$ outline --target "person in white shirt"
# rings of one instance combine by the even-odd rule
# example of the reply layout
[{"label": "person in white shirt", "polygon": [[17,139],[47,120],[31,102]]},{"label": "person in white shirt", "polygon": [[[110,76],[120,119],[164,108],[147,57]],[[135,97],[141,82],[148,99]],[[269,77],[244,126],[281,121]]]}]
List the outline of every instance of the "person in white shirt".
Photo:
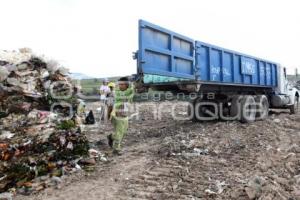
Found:
[{"label": "person in white shirt", "polygon": [[108,85],[109,82],[108,79],[104,79],[103,82],[103,83],[100,88],[100,96],[101,108],[100,106],[101,110],[101,114],[100,119],[102,120],[106,120],[105,118],[107,115],[107,104],[108,96],[111,92],[111,91]]},{"label": "person in white shirt", "polygon": [[105,101],[109,93],[111,92],[109,87],[108,85],[109,81],[106,79],[103,80],[103,85],[101,85],[100,90],[100,96],[101,94],[100,99],[101,101]]}]

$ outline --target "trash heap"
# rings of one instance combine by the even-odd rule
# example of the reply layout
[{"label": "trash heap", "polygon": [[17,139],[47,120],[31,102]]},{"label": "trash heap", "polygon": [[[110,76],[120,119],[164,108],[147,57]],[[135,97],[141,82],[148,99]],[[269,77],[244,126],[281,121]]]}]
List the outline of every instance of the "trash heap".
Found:
[{"label": "trash heap", "polygon": [[[66,68],[60,67],[56,62],[48,61],[44,58],[35,56],[29,49],[21,49],[18,51],[0,51],[0,193],[11,190],[19,190],[25,192],[30,192],[40,190],[48,186],[47,178],[59,177],[81,167],[76,163],[89,154],[89,146],[87,138],[81,133],[80,126],[74,118],[77,112],[70,112],[77,108],[79,102],[73,93],[73,87]],[[44,181],[35,181],[42,176]]]}]

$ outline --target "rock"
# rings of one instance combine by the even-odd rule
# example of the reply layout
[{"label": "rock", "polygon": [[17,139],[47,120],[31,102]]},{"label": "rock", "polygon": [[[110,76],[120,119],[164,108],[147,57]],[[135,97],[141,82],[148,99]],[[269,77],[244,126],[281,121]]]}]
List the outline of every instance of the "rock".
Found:
[{"label": "rock", "polygon": [[257,190],[254,188],[250,187],[246,187],[245,190],[245,191],[249,198],[251,200],[255,199],[257,196]]},{"label": "rock", "polygon": [[233,189],[233,190],[230,194],[231,199],[240,199],[240,196],[244,195],[245,192],[243,188],[237,188]]},{"label": "rock", "polygon": [[251,178],[247,185],[245,189],[245,191],[247,194],[249,198],[249,199],[253,200],[251,199],[259,198],[260,194],[261,196],[262,191],[262,187],[265,183],[265,180],[261,177],[257,176],[253,176],[255,177]]},{"label": "rock", "polygon": [[54,176],[51,178],[52,185],[53,183],[56,187],[57,186],[62,183],[62,179],[60,177]]}]

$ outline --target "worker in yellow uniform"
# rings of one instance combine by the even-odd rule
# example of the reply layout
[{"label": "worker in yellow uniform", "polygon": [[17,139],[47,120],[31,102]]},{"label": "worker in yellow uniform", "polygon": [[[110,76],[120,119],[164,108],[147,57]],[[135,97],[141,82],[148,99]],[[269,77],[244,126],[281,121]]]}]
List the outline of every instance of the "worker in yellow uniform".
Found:
[{"label": "worker in yellow uniform", "polygon": [[127,77],[123,77],[119,79],[118,84],[118,89],[116,89],[115,94],[115,99],[114,103],[113,110],[111,113],[111,119],[114,129],[114,133],[108,136],[108,140],[109,146],[113,148],[113,154],[117,155],[121,155],[121,143],[128,130],[128,126],[129,104],[132,103],[134,94],[134,90],[132,86],[131,87]]}]

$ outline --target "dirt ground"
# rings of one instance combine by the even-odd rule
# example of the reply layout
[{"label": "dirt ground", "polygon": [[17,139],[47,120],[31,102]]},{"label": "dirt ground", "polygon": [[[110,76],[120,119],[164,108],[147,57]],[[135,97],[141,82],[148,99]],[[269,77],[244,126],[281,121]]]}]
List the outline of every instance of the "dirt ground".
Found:
[{"label": "dirt ground", "polygon": [[[64,200],[83,199],[87,200],[112,199],[230,199],[264,199],[271,200],[275,199],[300,200],[300,115],[291,115],[287,112],[272,111],[267,121],[259,121],[249,124],[244,124],[234,121],[220,121],[196,123],[186,120],[178,121],[173,119],[168,111],[164,112],[161,120],[154,119],[151,110],[151,106],[141,104],[139,119],[131,120],[130,128],[123,145],[123,154],[119,156],[112,156],[105,137],[112,132],[112,127],[109,122],[103,125],[86,127],[85,131],[91,143],[92,148],[96,149],[103,153],[108,154],[108,162],[98,162],[93,171],[76,173],[65,177],[59,188],[49,188],[42,192],[31,196],[17,195],[16,200]],[[178,111],[183,114],[185,109]]]}]

